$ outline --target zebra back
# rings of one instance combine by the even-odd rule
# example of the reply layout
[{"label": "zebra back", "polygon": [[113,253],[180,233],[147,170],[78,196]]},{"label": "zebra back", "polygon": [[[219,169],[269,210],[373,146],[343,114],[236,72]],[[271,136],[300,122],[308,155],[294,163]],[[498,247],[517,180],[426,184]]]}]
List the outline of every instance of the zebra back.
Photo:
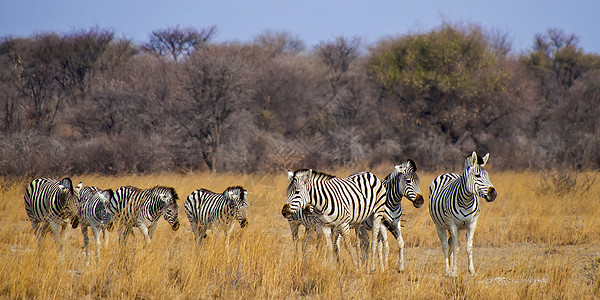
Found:
[{"label": "zebra back", "polygon": [[80,191],[82,183],[80,182],[77,187],[73,187],[71,179],[67,177],[60,181],[50,178],[39,178],[32,181],[28,186],[25,192],[24,199],[26,212],[35,230],[37,229],[37,224],[45,222],[51,222],[58,224],[69,219],[73,228],[77,228],[79,221],[77,216],[78,202],[78,195]]}]

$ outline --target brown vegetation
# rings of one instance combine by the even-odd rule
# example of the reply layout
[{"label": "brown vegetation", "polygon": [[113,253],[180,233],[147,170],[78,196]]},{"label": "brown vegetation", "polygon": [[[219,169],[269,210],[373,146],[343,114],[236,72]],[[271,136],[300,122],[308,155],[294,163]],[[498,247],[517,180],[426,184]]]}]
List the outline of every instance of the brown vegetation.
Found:
[{"label": "brown vegetation", "polygon": [[411,158],[424,170],[460,167],[461,156],[474,150],[492,153],[497,169],[510,170],[563,168],[576,170],[600,168],[599,107],[600,57],[578,47],[576,36],[554,28],[536,36],[530,52],[512,53],[506,34],[486,31],[478,26],[445,23],[431,31],[386,38],[367,46],[358,38],[338,37],[307,49],[301,40],[287,33],[268,31],[257,36],[250,42],[213,43],[216,26],[199,29],[174,26],[152,32],[147,43],[136,45],[128,40],[116,38],[114,32],[97,28],[61,34],[41,33],[28,37],[3,37],[0,41],[0,169],[3,176],[41,176],[71,174],[107,174],[204,171],[266,172],[305,167],[319,168],[369,166]]},{"label": "brown vegetation", "polygon": [[[151,246],[145,246],[140,234],[136,233],[125,248],[118,249],[117,234],[113,232],[97,263],[93,260],[87,266],[80,230],[71,230],[62,255],[58,255],[52,238],[47,237],[39,250],[23,206],[23,193],[29,180],[2,179],[0,214],[0,296],[10,298],[137,298],[144,299],[167,298],[304,298],[388,298],[393,297],[471,299],[548,299],[552,298],[591,299],[600,294],[600,183],[595,179],[598,173],[574,173],[498,172],[490,169],[490,178],[500,194],[494,203],[482,203],[482,212],[474,240],[474,253],[476,276],[470,276],[467,271],[464,242],[458,255],[459,275],[456,279],[444,277],[443,257],[437,236],[425,205],[417,209],[403,201],[404,214],[403,231],[407,268],[402,274],[395,271],[396,247],[391,247],[388,271],[372,273],[352,268],[347,253],[343,252],[344,263],[339,266],[320,262],[326,255],[311,242],[307,259],[294,257],[294,250],[287,222],[280,214],[288,181],[284,172],[271,175],[209,174],[170,174],[106,176],[95,175],[77,176],[72,179],[91,185],[113,189],[126,184],[147,188],[158,184],[174,186],[182,199],[199,187],[222,190],[231,185],[243,185],[248,191],[248,225],[243,231],[237,225],[228,250],[224,250],[223,240],[210,235],[198,253],[184,212],[180,211],[181,229],[173,233],[165,221],[161,219]],[[428,197],[428,184],[438,173],[421,173],[421,184],[424,196]],[[382,178],[390,172],[391,167],[381,167],[372,171]],[[346,176],[356,170],[343,169],[331,172]]]}]

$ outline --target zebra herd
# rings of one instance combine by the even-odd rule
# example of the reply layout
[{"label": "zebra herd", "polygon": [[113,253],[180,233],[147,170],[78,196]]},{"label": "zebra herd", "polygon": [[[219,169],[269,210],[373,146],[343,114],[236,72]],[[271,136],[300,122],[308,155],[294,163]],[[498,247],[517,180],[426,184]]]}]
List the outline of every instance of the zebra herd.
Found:
[{"label": "zebra herd", "polygon": [[[330,255],[334,254],[339,262],[340,246],[342,240],[356,268],[365,259],[370,250],[371,270],[375,268],[379,257],[379,268],[385,269],[389,251],[387,236],[388,229],[397,240],[399,252],[398,265],[399,271],[404,269],[404,243],[401,232],[401,198],[406,197],[417,209],[424,204],[415,162],[410,160],[395,166],[393,172],[381,180],[371,172],[361,172],[342,178],[308,169],[301,169],[288,173],[289,186],[286,191],[286,201],[280,213],[288,220],[295,245],[298,253],[298,232],[301,225],[306,228],[304,237],[303,248],[314,233],[322,233],[328,246]],[[100,235],[106,235],[106,231],[118,227],[120,244],[126,244],[127,236],[137,227],[147,243],[151,242],[158,220],[162,217],[170,224],[173,232],[179,229],[177,194],[173,187],[156,186],[147,190],[125,185],[115,191],[96,187],[82,187],[81,181],[75,188],[70,178],[65,178],[59,181],[51,178],[40,178],[32,181],[24,192],[25,208],[40,246],[45,233],[52,231],[60,251],[64,242],[66,229],[69,224],[74,228],[81,227],[87,258],[89,240],[87,232],[90,227],[95,240],[97,261],[101,246]],[[481,157],[474,152],[467,157],[461,174],[448,173],[435,177],[430,186],[429,211],[441,242],[445,260],[445,271],[448,276],[457,276],[456,255],[458,248],[458,231],[467,230],[468,271],[475,274],[472,256],[473,237],[480,211],[479,197],[491,202],[498,196],[484,168],[490,154]],[[222,193],[217,193],[204,189],[195,190],[186,199],[184,207],[199,249],[208,230],[216,226],[224,227],[227,243],[237,220],[242,228],[247,227],[247,192],[242,186],[231,186]],[[358,238],[355,246],[350,244],[350,230],[355,229]]]}]

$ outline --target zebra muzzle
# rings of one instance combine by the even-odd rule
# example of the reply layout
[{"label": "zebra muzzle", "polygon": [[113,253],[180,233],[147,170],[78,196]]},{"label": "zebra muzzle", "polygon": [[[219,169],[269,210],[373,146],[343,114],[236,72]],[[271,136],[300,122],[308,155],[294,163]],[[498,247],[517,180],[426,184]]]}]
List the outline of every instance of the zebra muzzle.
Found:
[{"label": "zebra muzzle", "polygon": [[284,218],[288,219],[292,218],[293,214],[293,213],[290,208],[289,204],[285,203],[282,209],[282,214]]},{"label": "zebra muzzle", "polygon": [[416,208],[420,208],[424,203],[424,198],[421,194],[417,194],[414,201],[413,202],[413,206]]},{"label": "zebra muzzle", "polygon": [[495,200],[497,196],[497,192],[496,192],[495,188],[491,187],[488,190],[488,192],[485,198],[487,202],[491,202]]}]

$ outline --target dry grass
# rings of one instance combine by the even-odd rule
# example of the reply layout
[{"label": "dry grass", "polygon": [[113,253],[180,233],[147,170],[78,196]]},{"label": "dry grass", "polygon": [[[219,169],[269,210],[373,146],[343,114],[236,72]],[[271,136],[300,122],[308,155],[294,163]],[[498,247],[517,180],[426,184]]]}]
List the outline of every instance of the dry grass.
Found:
[{"label": "dry grass", "polygon": [[[124,249],[118,249],[114,231],[97,264],[93,259],[87,266],[80,230],[70,230],[65,249],[61,255],[57,254],[53,239],[48,236],[39,250],[24,209],[23,193],[28,180],[1,183],[0,224],[0,295],[7,298],[138,298],[142,299],[189,298],[387,298],[394,296],[438,299],[593,298],[600,294],[600,183],[592,183],[584,194],[577,191],[584,187],[575,187],[568,193],[560,195],[537,173],[491,172],[490,176],[500,195],[494,203],[482,203],[482,213],[475,236],[474,249],[476,276],[468,275],[464,247],[459,254],[459,277],[454,279],[443,276],[443,257],[434,226],[428,215],[427,204],[417,210],[404,201],[405,218],[403,235],[406,243],[406,270],[402,273],[396,273],[397,248],[391,234],[389,270],[372,274],[350,267],[346,251],[344,264],[320,263],[326,252],[312,243],[307,259],[296,258],[287,223],[280,214],[287,182],[285,173],[274,175],[195,174],[189,175],[167,174],[116,177],[82,176],[72,179],[91,185],[113,189],[126,184],[145,187],[161,184],[175,187],[180,197],[180,205],[193,190],[202,187],[219,192],[232,185],[243,185],[249,192],[248,227],[241,231],[237,225],[229,250],[224,250],[222,236],[217,239],[210,233],[201,251],[197,252],[184,210],[180,211],[181,229],[173,233],[165,221],[161,219],[152,244],[145,246],[140,234],[136,234]],[[425,197],[434,174],[421,174],[421,184]],[[351,174],[348,169],[334,172],[340,175]],[[386,176],[386,169],[374,172],[381,177]]]}]

